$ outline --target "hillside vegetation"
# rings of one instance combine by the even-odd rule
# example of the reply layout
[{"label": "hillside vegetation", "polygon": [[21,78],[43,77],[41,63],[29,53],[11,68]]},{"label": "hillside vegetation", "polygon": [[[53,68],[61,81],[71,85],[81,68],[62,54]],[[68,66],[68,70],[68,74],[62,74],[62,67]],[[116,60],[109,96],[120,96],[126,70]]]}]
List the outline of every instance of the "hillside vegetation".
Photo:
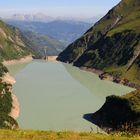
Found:
[{"label": "hillside vegetation", "polygon": [[0,130],[0,139],[5,140],[140,140],[140,137],[138,136],[130,135],[132,134],[126,135],[125,133],[121,133],[109,135],[101,134],[87,133],[83,132],[79,133],[73,132],[58,132],[46,131],[42,131],[22,130],[11,130],[13,131],[7,130]]},{"label": "hillside vegetation", "polygon": [[121,97],[115,96],[110,96],[106,98],[106,101],[104,105],[96,112],[92,115],[93,122],[104,129],[112,131],[118,131],[116,130],[123,131],[127,131],[131,132],[138,133],[140,132],[140,91],[134,91]]},{"label": "hillside vegetation", "polygon": [[29,49],[30,47],[29,41],[26,39],[24,37],[21,32],[17,29],[6,24],[2,21],[0,21],[0,59],[1,61],[4,60],[19,59],[32,53],[33,52]]},{"label": "hillside vegetation", "polygon": [[0,128],[4,128],[13,129],[17,128],[18,126],[17,122],[13,118],[8,115],[11,111],[12,105],[11,89],[10,91],[12,85],[11,85],[7,83],[3,82],[2,78],[4,75],[4,74],[8,72],[7,68],[0,63]]}]

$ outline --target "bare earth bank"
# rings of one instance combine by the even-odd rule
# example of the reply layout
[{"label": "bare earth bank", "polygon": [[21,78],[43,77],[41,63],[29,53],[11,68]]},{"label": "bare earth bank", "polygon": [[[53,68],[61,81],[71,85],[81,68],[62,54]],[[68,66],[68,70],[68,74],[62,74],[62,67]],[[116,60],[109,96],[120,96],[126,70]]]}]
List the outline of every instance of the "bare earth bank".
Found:
[{"label": "bare earth bank", "polygon": [[17,119],[19,116],[20,110],[18,98],[17,99],[16,94],[15,96],[12,92],[12,84],[13,86],[16,82],[14,78],[8,73],[5,73],[5,74],[2,79],[2,81],[8,84],[9,85],[8,88],[9,92],[13,94],[11,94],[12,100],[12,108],[10,114],[9,112],[9,116],[10,116],[15,119]]},{"label": "bare earth bank", "polygon": [[4,64],[2,65],[10,65],[24,63],[29,62],[33,60],[32,55],[29,55],[25,57],[18,60],[10,60],[1,62]]}]

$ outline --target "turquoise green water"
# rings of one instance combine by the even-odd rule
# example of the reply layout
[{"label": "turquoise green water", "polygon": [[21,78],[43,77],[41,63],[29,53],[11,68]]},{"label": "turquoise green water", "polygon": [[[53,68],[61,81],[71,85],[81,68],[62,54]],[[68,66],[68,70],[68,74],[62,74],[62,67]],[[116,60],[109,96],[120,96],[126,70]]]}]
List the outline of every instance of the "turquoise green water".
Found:
[{"label": "turquoise green water", "polygon": [[83,115],[89,113],[93,113],[99,109],[103,105],[105,101],[105,97],[113,94],[118,95],[122,95],[129,92],[133,90],[133,89],[120,85],[107,81],[101,81],[97,75],[87,72],[79,70],[79,69],[68,64],[64,64],[56,62],[33,61],[32,63],[13,65],[9,66],[9,70],[15,77],[17,82],[14,86],[14,91],[18,98],[20,103],[20,116],[18,119],[19,126],[24,129],[34,129],[49,130],[53,130],[57,131],[62,130],[86,131],[90,131],[92,126],[95,132],[98,128],[93,124],[83,119]]}]

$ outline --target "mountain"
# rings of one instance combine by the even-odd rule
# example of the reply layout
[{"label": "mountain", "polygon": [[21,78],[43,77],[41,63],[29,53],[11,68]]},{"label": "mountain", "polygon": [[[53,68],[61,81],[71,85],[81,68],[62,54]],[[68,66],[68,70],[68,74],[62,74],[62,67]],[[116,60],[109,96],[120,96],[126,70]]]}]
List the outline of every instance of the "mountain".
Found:
[{"label": "mountain", "polygon": [[9,18],[14,20],[29,21],[37,21],[35,22],[39,21],[44,22],[49,22],[54,20],[54,18],[46,15],[42,13],[38,13],[34,14],[17,14],[11,15],[13,16]]},{"label": "mountain", "polygon": [[43,13],[39,13],[29,14],[30,13],[24,14],[20,13],[20,14],[18,13],[16,13],[8,17],[4,17],[8,20],[23,21],[42,22],[49,23],[47,22],[58,21],[73,21],[78,22],[76,21],[90,23],[92,24],[99,20],[102,16],[103,15],[98,15],[90,17],[84,18],[86,17],[59,17],[61,16],[57,17],[53,17]]},{"label": "mountain", "polygon": [[[58,60],[65,62],[72,63],[76,66],[80,67],[93,68],[104,71],[105,73],[110,75],[116,78],[115,80],[119,79],[123,79],[123,81],[131,82],[129,83],[140,85],[140,0],[122,0],[118,5],[114,7],[100,20],[91,28],[80,38],[71,44],[58,56]],[[96,112],[92,114],[87,114],[83,117],[85,118],[103,129],[108,132],[119,130],[119,131],[136,132],[134,133],[140,132],[140,91],[139,89],[135,91],[121,97],[111,96],[107,97],[104,105]]]},{"label": "mountain", "polygon": [[46,35],[44,35],[37,33],[29,31],[23,31],[24,36],[28,39],[29,37],[31,42],[32,42],[32,46],[35,46],[32,48],[42,56],[46,55],[45,54],[45,50],[44,50],[47,46],[47,55],[54,56],[56,56],[65,49],[65,45],[59,41],[53,38]]},{"label": "mountain", "polygon": [[30,44],[29,40],[26,39],[20,31],[16,28],[8,25],[2,21],[0,21],[0,61],[4,60],[19,59],[32,53],[34,52],[29,48],[31,48],[31,44]]},{"label": "mountain", "polygon": [[112,75],[126,79],[135,83],[140,84],[140,77],[139,79],[140,73],[140,1],[138,0],[122,0],[118,5],[113,8],[100,20],[92,27],[80,38],[71,44],[59,55],[58,60],[65,62],[74,63],[75,66],[82,67],[87,67],[99,69],[104,71]]},{"label": "mountain", "polygon": [[90,27],[91,27],[91,24],[83,22],[79,22],[72,20],[56,20],[48,23],[40,22],[20,21],[22,20],[6,20],[7,23],[14,26],[26,31],[28,31],[35,32],[40,34],[49,36],[58,40],[66,44],[68,44],[72,42],[78,38]]}]

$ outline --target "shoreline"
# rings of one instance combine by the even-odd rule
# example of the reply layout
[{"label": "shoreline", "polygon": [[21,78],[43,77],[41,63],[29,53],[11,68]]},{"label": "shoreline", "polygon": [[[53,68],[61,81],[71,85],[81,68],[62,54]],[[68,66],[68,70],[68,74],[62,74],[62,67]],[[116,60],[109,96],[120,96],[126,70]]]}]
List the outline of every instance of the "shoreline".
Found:
[{"label": "shoreline", "polygon": [[[7,91],[11,93],[12,102],[12,106],[11,111],[8,115],[15,119],[15,120],[19,117],[20,111],[20,105],[17,97],[14,93],[13,95],[12,87],[16,82],[16,81],[13,76],[11,76],[9,72],[7,74],[6,72],[2,78],[2,81],[6,83],[7,85]],[[29,56],[26,56],[18,60],[14,59],[16,60],[6,60],[1,63],[6,66],[10,65],[19,64],[20,64],[32,61],[33,59],[32,55],[27,55]]]},{"label": "shoreline", "polygon": [[7,89],[6,90],[11,93],[12,102],[12,106],[11,111],[8,115],[15,119],[16,120],[19,116],[20,111],[20,107],[18,99],[15,94],[13,94],[12,90],[12,86],[16,83],[16,79],[15,81],[14,77],[12,77],[9,73],[5,73],[5,74],[2,78],[2,82],[5,82],[7,85]]},{"label": "shoreline", "polygon": [[[15,81],[14,77],[11,76],[10,73],[5,73],[5,74],[2,79],[3,81],[4,82],[9,85],[8,88],[8,90],[11,94],[12,102],[12,106],[10,114],[9,112],[9,116],[10,116],[16,120],[19,116],[20,114],[20,105],[17,97],[14,93],[13,95],[12,86],[16,83],[16,79]],[[29,56],[25,56],[25,57],[18,60],[13,60],[3,61],[2,64],[6,66],[10,65],[19,64],[20,64],[32,61],[33,59],[32,55],[27,55]],[[52,61],[50,62],[56,61],[57,56],[49,56],[48,61]]]},{"label": "shoreline", "polygon": [[32,55],[27,55],[29,56],[26,56],[18,60],[14,59],[15,60],[5,60],[1,63],[6,66],[9,65],[20,64],[32,61],[33,59]]},{"label": "shoreline", "polygon": [[19,116],[20,112],[20,106],[17,96],[15,94],[11,93],[12,101],[12,106],[10,114],[9,112],[9,116],[10,116],[16,120]]},{"label": "shoreline", "polygon": [[133,88],[137,90],[140,90],[140,85],[134,83],[129,81],[129,80],[118,78],[114,76],[109,74],[109,73],[104,72],[104,71],[93,68],[83,67],[79,67],[79,69],[93,73],[97,75],[98,75],[101,80],[107,80],[113,82],[117,84],[119,84],[130,87],[131,88]]},{"label": "shoreline", "polygon": [[100,70],[93,68],[83,67],[79,67],[81,70],[93,73],[97,75],[102,75],[100,74],[105,73],[101,70]]}]

